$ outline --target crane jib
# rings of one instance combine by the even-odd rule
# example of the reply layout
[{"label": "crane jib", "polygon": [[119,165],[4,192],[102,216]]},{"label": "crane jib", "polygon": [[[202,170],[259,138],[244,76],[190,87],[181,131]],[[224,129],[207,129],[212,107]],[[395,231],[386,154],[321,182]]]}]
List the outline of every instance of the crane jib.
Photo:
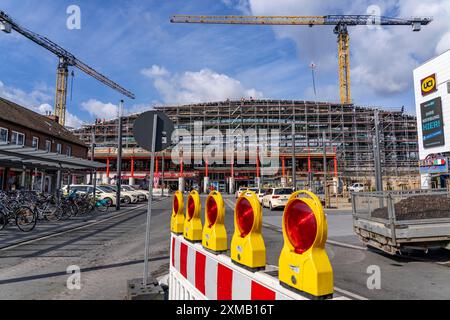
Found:
[{"label": "crane jib", "polygon": [[67,66],[75,67],[104,84],[124,95],[132,99],[135,99],[135,95],[121,86],[79,60],[72,54],[46,37],[40,35],[22,27],[4,12],[0,10],[0,22],[8,24],[17,32],[40,46],[46,49],[55,55],[60,59],[60,67]]}]

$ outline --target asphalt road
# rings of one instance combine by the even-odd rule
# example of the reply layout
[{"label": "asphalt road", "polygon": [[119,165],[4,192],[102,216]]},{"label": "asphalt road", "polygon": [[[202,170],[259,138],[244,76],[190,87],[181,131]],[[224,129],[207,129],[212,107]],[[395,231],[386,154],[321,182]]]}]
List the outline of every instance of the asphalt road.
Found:
[{"label": "asphalt road", "polygon": [[[147,205],[145,204],[123,210],[118,214],[114,211],[100,217],[87,220],[83,224],[77,223],[72,226],[73,230],[60,226],[61,233],[53,236],[0,250],[0,299],[40,300],[59,299],[107,299],[117,300],[126,298],[128,280],[142,278],[143,272],[145,226]],[[155,278],[168,272],[169,261],[169,228],[167,212],[168,201],[154,203],[153,224],[151,239],[150,269]],[[71,266],[78,266],[81,270],[81,290],[71,290],[66,286],[69,275],[66,269]],[[10,239],[16,232],[12,226],[6,233],[0,233],[0,248],[6,238]],[[40,237],[40,231],[44,237],[59,231],[55,230],[50,233],[38,229],[34,237]]]},{"label": "asphalt road", "polygon": [[[0,299],[124,299],[126,295],[126,280],[142,277],[143,267],[146,204],[124,210],[118,214],[114,212],[87,220],[71,222],[70,226],[60,226],[52,225],[41,228],[34,237],[47,236],[40,240],[24,239],[32,241],[1,249],[8,239],[8,245],[19,242],[21,235],[12,230],[0,234]],[[387,256],[364,248],[353,234],[351,214],[347,211],[329,211],[328,215],[329,229],[329,242],[327,249],[334,271],[336,292],[355,299],[450,299],[450,268],[442,262],[450,260],[448,252],[416,257],[412,259]],[[171,205],[171,198],[154,204],[151,233],[151,271],[154,276],[160,276],[168,273],[169,259],[169,229]],[[269,264],[277,265],[279,254],[283,245],[282,235],[280,230],[282,211],[271,212],[264,208],[264,226],[263,230]],[[66,285],[69,275],[66,271],[68,267],[73,265],[81,267],[81,290],[69,290]],[[235,198],[226,196],[226,223],[230,243],[234,228],[233,219]],[[366,271],[374,266],[379,267],[381,278],[381,289],[368,289],[367,280],[371,275]]]},{"label": "asphalt road", "polygon": [[[407,258],[389,256],[376,251],[368,250],[362,246],[357,238],[353,233],[351,211],[329,210],[327,214],[329,228],[328,233],[329,242],[326,248],[334,271],[335,288],[337,292],[355,299],[379,299],[383,300],[414,299],[420,300],[433,299],[450,299],[450,252],[445,250],[434,252],[428,255],[417,255]],[[272,212],[264,207],[263,214],[263,231],[267,252],[267,263],[277,265],[280,252],[283,246],[283,240],[281,226],[283,211],[278,209]],[[235,199],[231,197],[226,197],[226,223],[230,237],[234,229],[233,219]],[[373,270],[374,265],[380,271],[381,289],[369,289],[367,285],[368,279],[373,273],[368,274],[368,269]]]}]

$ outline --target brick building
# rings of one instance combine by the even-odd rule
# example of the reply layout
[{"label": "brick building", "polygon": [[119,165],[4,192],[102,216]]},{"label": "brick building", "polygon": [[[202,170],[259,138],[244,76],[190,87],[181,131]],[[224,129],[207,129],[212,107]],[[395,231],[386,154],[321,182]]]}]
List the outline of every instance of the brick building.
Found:
[{"label": "brick building", "polygon": [[[24,147],[59,155],[82,159],[87,159],[88,153],[88,147],[67,129],[60,125],[58,123],[54,116],[43,116],[28,109],[5,99],[0,98],[0,144],[6,144]],[[17,189],[21,187],[22,176],[24,171],[24,166],[23,162],[18,163],[2,161],[0,156],[0,190],[6,190]],[[52,180],[55,174],[55,170],[48,170],[47,179],[45,186],[47,191],[51,190],[53,185]],[[25,169],[25,183],[29,186],[35,173],[31,167]]]}]

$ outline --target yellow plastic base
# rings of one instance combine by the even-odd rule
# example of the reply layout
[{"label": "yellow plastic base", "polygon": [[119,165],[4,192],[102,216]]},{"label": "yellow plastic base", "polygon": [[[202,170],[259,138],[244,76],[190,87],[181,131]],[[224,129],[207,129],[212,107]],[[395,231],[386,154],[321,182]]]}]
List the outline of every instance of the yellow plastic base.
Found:
[{"label": "yellow plastic base", "polygon": [[266,250],[263,238],[261,234],[254,234],[248,237],[244,238],[241,237],[236,233],[232,240],[231,247],[231,259],[239,264],[253,269],[262,268],[266,266]]},{"label": "yellow plastic base", "polygon": [[319,298],[322,297],[328,297],[332,295],[334,291],[333,276],[333,271],[326,252],[324,249],[312,249],[302,255],[297,254],[285,246],[282,251],[279,262],[279,277],[280,281],[289,287]]},{"label": "yellow plastic base", "polygon": [[183,234],[184,228],[184,215],[177,215],[176,217],[172,216],[171,223],[171,232],[177,234]]},{"label": "yellow plastic base", "polygon": [[205,225],[203,232],[202,243],[203,247],[211,251],[216,252],[224,252],[228,250],[228,239],[225,227],[224,225],[216,225],[211,228]]},{"label": "yellow plastic base", "polygon": [[192,242],[198,242],[202,241],[202,224],[201,219],[195,218],[190,221],[186,220],[185,219],[184,230],[184,238]]}]

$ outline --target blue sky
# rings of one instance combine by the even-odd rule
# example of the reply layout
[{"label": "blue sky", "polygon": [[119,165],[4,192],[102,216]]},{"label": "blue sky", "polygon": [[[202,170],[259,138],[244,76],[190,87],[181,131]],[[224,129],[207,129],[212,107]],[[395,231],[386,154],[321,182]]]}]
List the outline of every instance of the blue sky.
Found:
[{"label": "blue sky", "polygon": [[[336,101],[338,96],[337,47],[331,27],[289,27],[202,25],[170,24],[169,19],[172,14],[208,14],[212,15],[243,14],[308,14],[365,13],[373,2],[342,0],[339,4],[322,1],[282,0],[278,1],[260,0],[186,0],[157,1],[151,0],[111,1],[89,0],[80,1],[48,0],[2,0],[0,8],[23,26],[48,37],[74,54],[81,60],[136,94],[137,100],[126,100],[127,112],[136,112],[147,109],[156,104],[196,102],[250,96],[272,99],[314,99],[309,64],[313,61],[317,64],[318,100]],[[355,104],[397,108],[405,105],[410,112],[414,112],[414,98],[412,78],[412,68],[446,49],[450,38],[450,29],[445,22],[450,16],[444,0],[383,0],[376,2],[383,14],[415,16],[419,14],[436,16],[434,25],[424,29],[420,34],[413,34],[407,26],[401,30],[369,30],[365,27],[352,29],[352,80]],[[0,41],[0,95],[25,105],[40,112],[52,109],[57,61],[55,56],[19,35],[1,33]],[[115,105],[122,98],[119,94],[75,69],[75,76],[72,101],[68,101],[69,124],[77,126],[82,122],[90,122],[97,117],[110,118],[114,116]],[[68,5],[78,5],[81,10],[81,30],[69,30],[66,26]],[[427,10],[420,9],[419,3],[428,2]]]}]

